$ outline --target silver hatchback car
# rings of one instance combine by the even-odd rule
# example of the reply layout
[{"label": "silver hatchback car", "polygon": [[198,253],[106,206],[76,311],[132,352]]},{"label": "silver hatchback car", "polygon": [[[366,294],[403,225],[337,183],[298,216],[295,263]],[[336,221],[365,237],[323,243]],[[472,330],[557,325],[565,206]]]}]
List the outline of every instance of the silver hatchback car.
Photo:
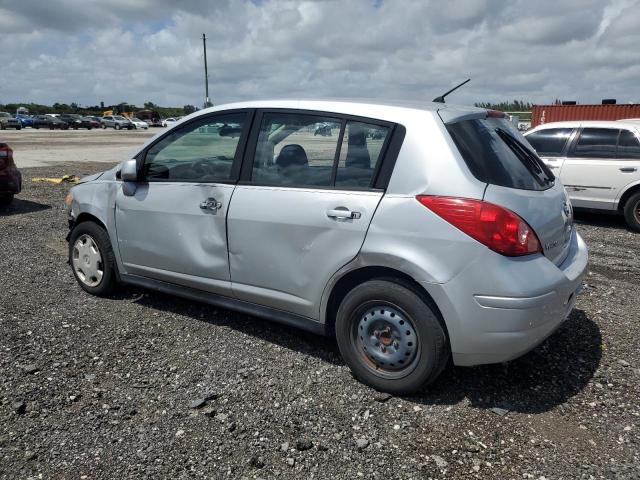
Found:
[{"label": "silver hatchback car", "polygon": [[78,283],[89,293],[106,296],[117,283],[131,284],[210,303],[335,337],[345,361],[357,378],[376,389],[397,393],[411,392],[435,380],[451,357],[455,365],[473,365],[507,361],[528,352],[558,328],[574,306],[587,263],[587,248],[572,223],[572,208],[564,189],[523,137],[499,112],[440,104],[392,105],[329,101],[264,101],[222,105],[195,113],[149,141],[133,158],[115,168],[86,178],[72,188],[66,201],[70,220],[69,260]]}]

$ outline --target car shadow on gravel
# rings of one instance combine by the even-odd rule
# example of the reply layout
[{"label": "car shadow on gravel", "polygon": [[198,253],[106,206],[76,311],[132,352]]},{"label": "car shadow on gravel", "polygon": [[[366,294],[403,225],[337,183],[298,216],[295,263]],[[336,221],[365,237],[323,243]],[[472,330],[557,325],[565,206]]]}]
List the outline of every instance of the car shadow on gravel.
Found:
[{"label": "car shadow on gravel", "polygon": [[440,404],[455,404],[467,397],[472,407],[484,409],[496,408],[523,413],[541,413],[562,405],[570,398],[585,388],[598,369],[602,355],[601,348],[602,338],[598,325],[590,319],[584,311],[576,309],[559,329],[537,348],[520,358],[507,363],[466,368],[449,366],[430,388],[421,394],[405,397],[411,401],[427,405]]},{"label": "car shadow on gravel", "polygon": [[[467,398],[473,407],[485,409],[497,408],[524,413],[538,413],[550,410],[564,403],[583,389],[594,375],[600,364],[602,339],[599,327],[581,310],[576,309],[559,329],[536,349],[522,357],[507,363],[466,368],[449,366],[434,384],[421,393],[404,397],[409,401],[426,405],[454,405]],[[170,297],[154,292],[129,288],[122,293],[122,298],[131,299],[132,295],[136,297],[135,303],[158,310],[186,316],[214,325],[227,327],[251,336],[322,360],[334,365],[344,365],[334,339],[316,335],[255,317],[174,297]]]},{"label": "car shadow on gravel", "polygon": [[143,306],[170,313],[187,316],[199,321],[208,323],[212,325],[227,327],[242,333],[285,348],[309,355],[334,365],[344,365],[334,338],[326,337],[257,317],[221,308],[214,307],[205,303],[195,302],[176,297],[132,287],[128,287],[113,297],[130,300],[132,296],[138,297],[134,302]]},{"label": "car shadow on gravel", "polygon": [[51,209],[50,205],[22,199],[18,198],[14,198],[13,202],[7,206],[0,206],[0,217],[4,217],[8,216],[24,214],[36,212],[44,210]]},{"label": "car shadow on gravel", "polygon": [[587,210],[574,210],[574,219],[575,223],[601,227],[618,228],[624,230],[629,230],[623,215],[611,213],[598,212]]}]

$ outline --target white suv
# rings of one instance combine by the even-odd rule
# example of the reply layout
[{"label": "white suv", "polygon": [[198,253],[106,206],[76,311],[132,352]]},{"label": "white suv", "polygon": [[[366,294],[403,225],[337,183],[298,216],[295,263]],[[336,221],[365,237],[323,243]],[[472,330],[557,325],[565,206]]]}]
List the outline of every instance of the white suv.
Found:
[{"label": "white suv", "polygon": [[621,212],[632,229],[640,232],[640,122],[635,119],[618,121],[577,121],[557,122],[540,125],[524,135],[545,162],[561,180],[566,189],[574,207]]}]

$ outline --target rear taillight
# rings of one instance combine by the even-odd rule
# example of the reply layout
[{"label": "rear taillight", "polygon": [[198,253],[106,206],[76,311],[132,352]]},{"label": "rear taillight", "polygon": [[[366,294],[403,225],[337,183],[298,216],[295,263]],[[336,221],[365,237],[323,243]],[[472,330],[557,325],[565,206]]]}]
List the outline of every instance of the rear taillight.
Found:
[{"label": "rear taillight", "polygon": [[538,237],[530,226],[514,212],[500,206],[480,200],[455,197],[419,195],[417,199],[420,203],[471,237],[495,251],[506,256],[519,256],[537,253],[542,251]]},{"label": "rear taillight", "polygon": [[5,168],[13,163],[13,151],[8,145],[4,144],[0,144],[0,169]]}]

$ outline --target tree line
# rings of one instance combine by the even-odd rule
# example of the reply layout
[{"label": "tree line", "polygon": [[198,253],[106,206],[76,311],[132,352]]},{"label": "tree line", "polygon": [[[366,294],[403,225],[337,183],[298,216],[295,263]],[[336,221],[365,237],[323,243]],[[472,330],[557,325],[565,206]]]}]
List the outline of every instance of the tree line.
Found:
[{"label": "tree line", "polygon": [[478,102],[474,104],[476,107],[495,110],[501,111],[512,112],[520,112],[531,111],[533,106],[532,103],[519,100],[514,100],[512,101],[505,101],[497,103],[489,102]]},{"label": "tree line", "polygon": [[197,107],[190,105],[186,105],[182,107],[162,107],[152,102],[145,102],[141,108],[131,104],[123,103],[115,105],[108,105],[81,106],[74,102],[69,104],[63,103],[56,103],[49,105],[28,102],[26,103],[12,103],[0,104],[0,111],[3,111],[15,114],[18,108],[23,107],[29,110],[29,114],[44,114],[48,113],[59,114],[66,114],[70,113],[77,114],[102,116],[103,112],[117,108],[119,112],[129,111],[152,110],[157,111],[163,118],[187,115],[196,111]]}]

